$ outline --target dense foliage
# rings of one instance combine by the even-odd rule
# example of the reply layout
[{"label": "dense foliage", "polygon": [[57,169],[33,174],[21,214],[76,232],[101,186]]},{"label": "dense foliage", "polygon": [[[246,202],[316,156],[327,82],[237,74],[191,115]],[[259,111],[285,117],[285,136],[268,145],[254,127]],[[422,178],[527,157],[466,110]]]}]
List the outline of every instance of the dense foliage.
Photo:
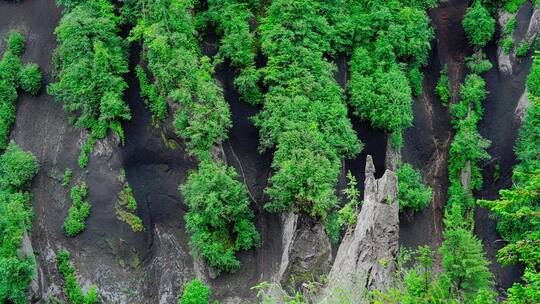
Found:
[{"label": "dense foliage", "polygon": [[170,0],[162,1],[153,0],[145,2],[145,12],[131,33],[131,40],[142,39],[144,46],[144,55],[148,68],[154,79],[153,84],[145,77],[141,68],[137,73],[143,90],[143,94],[155,116],[162,118],[166,116],[165,101],[169,100],[175,104],[174,123],[175,131],[186,141],[188,152],[201,158],[206,157],[211,147],[226,138],[228,129],[231,125],[229,106],[225,101],[220,87],[212,77],[213,69],[208,57],[202,56],[197,42],[195,22],[191,12],[193,8],[193,1],[187,0]]},{"label": "dense foliage", "polygon": [[255,124],[260,128],[261,142],[261,149],[276,148],[272,165],[275,172],[271,179],[271,186],[266,190],[272,200],[265,207],[273,211],[288,210],[302,211],[316,217],[325,218],[329,210],[337,205],[337,197],[334,190],[340,170],[342,158],[356,156],[361,147],[348,119],[343,93],[333,77],[334,68],[324,57],[325,53],[331,52],[330,40],[333,32],[328,20],[318,12],[319,1],[308,0],[294,1],[276,0],[271,3],[267,10],[267,14],[259,28],[262,50],[268,58],[268,65],[263,69],[264,81],[270,90],[265,94],[263,110],[255,117]]},{"label": "dense foliage", "polygon": [[414,168],[409,164],[405,163],[400,166],[397,171],[398,183],[398,200],[400,211],[403,211],[409,209],[417,212],[423,210],[428,206],[431,198],[432,192],[431,188],[423,183],[420,171]]},{"label": "dense foliage", "polygon": [[200,280],[196,279],[190,282],[184,286],[184,289],[181,297],[178,303],[181,304],[209,304],[210,302],[209,297],[210,299],[210,288],[202,283]]},{"label": "dense foliage", "polygon": [[481,243],[467,230],[454,230],[445,235],[447,239],[439,251],[442,257],[443,271],[436,271],[435,255],[429,246],[422,246],[412,252],[402,248],[397,262],[398,268],[396,274],[399,287],[385,293],[376,290],[373,294],[372,304],[390,304],[445,303],[456,304],[460,303],[495,304],[495,293],[491,290],[492,282],[492,277],[486,260],[483,256],[483,249]]},{"label": "dense foliage", "polygon": [[419,68],[427,62],[430,41],[434,36],[429,19],[425,10],[435,5],[437,1],[374,1],[369,3],[351,3],[351,15],[349,19],[352,36],[352,45],[354,49],[350,63],[351,77],[349,89],[351,95],[350,102],[356,115],[370,122],[375,127],[383,129],[390,133],[395,133],[400,137],[403,129],[409,127],[412,123],[412,96],[421,94],[423,76]]},{"label": "dense foliage", "polygon": [[39,166],[37,160],[31,153],[22,151],[17,145],[11,143],[0,157],[0,302],[18,304],[26,303],[26,290],[35,271],[35,264],[34,260],[17,252],[21,244],[24,234],[31,228],[32,212],[30,201],[30,194],[23,190],[37,172]]},{"label": "dense foliage", "polygon": [[446,64],[441,71],[439,79],[436,86],[435,91],[437,94],[440,100],[443,105],[448,105],[451,95],[451,85],[448,76],[448,67]]},{"label": "dense foliage", "polygon": [[[253,223],[253,214],[249,207],[248,196],[244,185],[240,182],[234,169],[222,164],[210,154],[214,145],[219,144],[226,138],[231,122],[229,106],[224,99],[222,91],[213,78],[213,67],[208,57],[202,55],[197,42],[196,21],[192,13],[195,2],[188,0],[170,0],[162,1],[152,0],[145,3],[145,10],[131,33],[131,40],[141,39],[144,45],[144,57],[153,80],[149,79],[142,67],[137,68],[137,74],[147,106],[157,118],[164,119],[167,115],[167,104],[176,109],[173,124],[176,133],[184,139],[188,153],[197,157],[200,162],[198,171],[191,173],[185,185],[180,186],[189,210],[186,216],[186,226],[191,235],[190,246],[218,271],[235,271],[240,267],[239,262],[235,256],[236,252],[249,249],[259,243],[259,235]],[[231,56],[240,55],[226,47],[221,50]],[[223,7],[214,7],[218,11],[230,9],[228,1]],[[225,35],[231,30],[223,28]]]},{"label": "dense foliage", "polygon": [[206,14],[211,22],[215,24],[218,32],[222,35],[219,50],[219,56],[229,59],[232,65],[240,70],[239,74],[235,80],[235,85],[244,100],[252,104],[256,104],[260,102],[262,97],[258,84],[260,77],[260,72],[255,68],[256,46],[255,34],[250,30],[250,22],[254,20],[254,16],[251,10],[255,9],[253,1],[239,0],[210,0],[208,3],[208,10]]},{"label": "dense foliage", "polygon": [[76,274],[76,270],[70,263],[70,253],[64,249],[59,251],[56,257],[58,270],[64,279],[64,290],[70,301],[74,304],[91,304],[98,303],[97,289],[95,286],[91,286],[86,294],[82,290],[81,286],[77,281]]},{"label": "dense foliage", "polygon": [[181,191],[190,209],[185,216],[187,229],[192,234],[190,244],[198,250],[210,265],[221,271],[236,271],[240,265],[234,254],[238,251],[249,249],[259,244],[260,237],[253,223],[254,215],[250,208],[245,187],[236,180],[237,176],[233,168],[207,161],[203,161],[199,166],[199,170],[190,174],[187,183],[181,187]]},{"label": "dense foliage", "polygon": [[86,227],[85,222],[90,214],[90,209],[91,205],[86,199],[88,193],[88,189],[85,183],[79,183],[72,188],[70,196],[72,200],[72,204],[68,211],[68,215],[64,223],[63,227],[65,231],[68,236],[73,237],[77,235],[83,231]]},{"label": "dense foliage", "polygon": [[512,16],[507,22],[504,28],[503,33],[503,38],[501,44],[505,54],[509,54],[511,50],[512,50],[514,46],[513,35],[516,25],[516,17]]},{"label": "dense foliage", "polygon": [[62,18],[59,25],[55,31],[59,45],[55,52],[55,63],[58,82],[50,84],[48,88],[48,93],[54,96],[58,102],[62,102],[65,110],[72,116],[71,120],[77,128],[91,129],[91,136],[87,145],[88,152],[83,152],[79,163],[82,168],[87,164],[89,151],[96,139],[104,139],[109,128],[123,138],[123,134],[120,124],[120,120],[129,120],[131,116],[129,108],[123,100],[124,92],[128,85],[122,77],[128,71],[126,47],[126,43],[119,35],[120,30],[118,26],[120,19],[115,13],[114,6],[107,0],[96,1],[59,1],[60,4],[68,5],[69,10]]},{"label": "dense foliage", "polygon": [[483,6],[480,0],[475,0],[473,4],[467,11],[464,17],[463,22],[463,27],[468,38],[471,43],[476,47],[481,48],[485,46],[489,41],[493,35],[495,28],[495,22],[494,18],[490,15],[489,11]]},{"label": "dense foliage", "polygon": [[21,56],[24,52],[25,44],[24,38],[19,32],[10,32],[7,39],[7,47],[0,62],[0,152],[7,147],[12,126],[15,121],[15,113],[16,109],[15,104],[18,95],[17,91],[19,88],[28,93],[33,95],[37,94],[41,86],[41,74],[37,65],[33,64],[24,65],[21,61]]},{"label": "dense foliage", "polygon": [[538,215],[540,211],[540,84],[540,58],[535,57],[527,82],[528,96],[532,103],[528,109],[523,122],[515,149],[519,162],[514,169],[513,180],[513,185],[511,189],[501,190],[499,199],[491,201],[482,200],[478,202],[492,210],[498,219],[497,228],[502,237],[509,243],[498,252],[498,261],[505,265],[519,263],[525,266],[525,272],[523,278],[526,284],[516,283],[508,291],[508,298],[507,303],[536,303],[540,301],[540,219]]}]

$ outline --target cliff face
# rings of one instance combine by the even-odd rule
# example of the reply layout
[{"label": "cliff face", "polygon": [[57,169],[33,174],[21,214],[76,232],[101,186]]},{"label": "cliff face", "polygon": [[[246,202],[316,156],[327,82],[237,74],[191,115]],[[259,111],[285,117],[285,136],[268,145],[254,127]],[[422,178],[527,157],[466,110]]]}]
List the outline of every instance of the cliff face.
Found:
[{"label": "cliff face", "polygon": [[[387,289],[399,243],[412,247],[427,243],[436,246],[441,240],[443,207],[446,200],[446,164],[452,135],[448,109],[442,106],[433,93],[440,70],[447,63],[455,92],[465,72],[464,57],[470,53],[460,26],[462,16],[469,1],[451,1],[430,12],[438,36],[427,67],[423,93],[414,104],[414,126],[406,131],[402,159],[423,170],[425,178],[434,189],[434,197],[429,209],[410,218],[403,216],[399,222],[396,192],[395,161],[387,162],[388,169],[380,179],[386,154],[394,161],[401,156],[390,149],[385,150],[386,136],[355,121],[355,127],[366,147],[358,159],[345,161],[345,170],[350,169],[364,181],[364,162],[367,153],[373,154],[378,173],[370,157],[366,160],[364,202],[356,227],[349,229],[334,255],[322,225],[301,215],[284,215],[284,220],[263,210],[267,197],[263,192],[270,174],[271,153],[258,154],[258,131],[249,120],[259,109],[240,101],[233,87],[233,71],[223,64],[216,69],[216,77],[223,85],[225,96],[231,107],[234,122],[227,141],[223,142],[221,159],[236,167],[249,191],[262,239],[262,247],[239,255],[243,267],[236,273],[213,277],[201,262],[190,255],[183,217],[187,208],[177,190],[196,163],[183,150],[182,143],[170,129],[170,122],[158,128],[152,127],[151,114],[143,107],[135,74],[126,75],[130,87],[125,96],[134,118],[124,124],[126,142],[123,147],[114,136],[96,144],[88,168],[80,170],[77,164],[80,148],[88,135],[70,125],[62,107],[42,90],[38,97],[20,96],[17,105],[17,120],[10,137],[23,148],[35,154],[41,163],[41,169],[32,186],[34,219],[32,231],[24,243],[25,254],[36,253],[37,276],[31,286],[32,302],[45,303],[47,299],[62,298],[62,281],[56,268],[55,253],[62,248],[68,249],[78,270],[79,280],[85,289],[92,284],[97,285],[103,300],[112,303],[174,303],[183,284],[197,276],[202,277],[211,287],[215,298],[227,303],[254,302],[254,293],[250,288],[263,280],[291,283],[291,276],[328,274],[334,285],[328,286],[322,295],[329,295],[339,282],[363,287],[357,294],[359,300],[365,288]],[[485,164],[486,188],[478,196],[491,199],[500,188],[508,186],[515,157],[512,150],[519,123],[514,115],[516,106],[520,114],[527,103],[524,93],[524,81],[531,59],[517,59],[511,55],[504,58],[494,44],[486,52],[495,68],[486,75],[489,93],[481,134],[494,142],[490,152],[497,161]],[[61,14],[53,0],[0,1],[0,36],[4,37],[9,30],[17,29],[27,37],[28,45],[23,60],[27,62],[37,62],[44,73],[44,86],[52,80],[51,56],[57,42],[53,33]],[[92,205],[86,231],[74,239],[66,237],[61,227],[70,205],[69,188],[62,187],[62,174],[67,167],[74,170],[71,187],[76,180],[85,180],[89,187],[89,200]],[[133,190],[145,230],[136,234],[118,218],[114,208],[123,184],[117,179],[123,169]],[[494,223],[482,209],[477,216],[477,232],[483,240],[492,261],[498,248]],[[526,5],[518,14],[517,39],[533,35],[538,29],[539,11]],[[515,278],[515,269],[494,268],[497,280],[504,287]],[[132,46],[131,66],[138,64],[137,46]],[[502,179],[493,179],[496,163],[500,164]],[[347,80],[347,69],[341,69],[343,81]],[[501,14],[501,26],[507,18]]]}]

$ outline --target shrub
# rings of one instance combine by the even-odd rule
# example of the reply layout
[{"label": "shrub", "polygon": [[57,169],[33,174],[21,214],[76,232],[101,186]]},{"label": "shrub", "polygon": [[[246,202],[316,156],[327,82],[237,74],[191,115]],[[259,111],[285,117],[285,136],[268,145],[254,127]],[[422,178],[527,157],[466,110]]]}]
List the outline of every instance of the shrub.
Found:
[{"label": "shrub", "polygon": [[71,193],[72,205],[69,209],[68,214],[63,226],[66,233],[69,237],[73,237],[77,235],[83,231],[86,227],[85,222],[90,213],[90,209],[91,205],[85,200],[88,193],[88,189],[85,183],[80,183],[72,188]]},{"label": "shrub", "polygon": [[157,86],[151,83],[150,82],[145,72],[141,66],[136,66],[136,74],[139,81],[140,87],[140,94],[144,99],[146,105],[155,117],[162,120],[166,119],[167,115],[167,102],[165,98],[159,94]]},{"label": "shrub", "polygon": [[[510,13],[516,13],[521,5],[527,0],[507,0],[502,2],[504,2],[503,9]],[[536,1],[538,0],[534,0]]]},{"label": "shrub", "polygon": [[530,46],[529,42],[525,41],[522,41],[519,45],[517,49],[516,50],[516,56],[519,57],[525,57],[528,53]]},{"label": "shrub", "polygon": [[17,145],[11,143],[0,157],[0,302],[19,304],[27,303],[26,291],[33,275],[35,274],[35,263],[30,257],[18,254],[25,232],[31,228],[32,212],[29,193],[23,191],[24,186],[28,184],[37,172],[39,166],[37,160],[31,153],[22,151]]},{"label": "shrub", "polygon": [[67,169],[64,172],[63,178],[62,179],[62,183],[63,187],[67,187],[71,181],[73,175],[73,171],[69,168],[65,168]]},{"label": "shrub", "polygon": [[489,263],[484,255],[483,248],[481,242],[473,236],[472,232],[464,229],[450,229],[446,228],[444,235],[445,239],[439,250],[442,256],[442,266],[452,285],[458,290],[463,292],[466,296],[475,295],[478,290],[491,287],[493,283],[492,279],[492,275],[488,269]]},{"label": "shrub", "polygon": [[134,232],[140,232],[144,230],[142,219],[136,214],[137,210],[137,202],[133,194],[132,188],[129,185],[125,178],[125,173],[123,170],[119,176],[119,180],[123,183],[123,190],[119,193],[118,197],[118,201],[116,207],[116,211],[118,218],[126,223],[131,227]]},{"label": "shrub", "polygon": [[191,235],[190,245],[207,260],[209,264],[218,271],[236,271],[240,265],[234,254],[241,250],[246,250],[259,245],[260,237],[253,223],[254,215],[250,208],[245,186],[237,180],[237,175],[233,168],[210,161],[202,161],[197,172],[191,172],[185,185],[180,186],[180,190],[184,197],[189,209],[185,217],[187,229]]},{"label": "shrub", "polygon": [[210,288],[202,283],[200,280],[196,279],[190,282],[184,286],[184,290],[180,299],[179,300],[179,304],[210,304]]},{"label": "shrub", "polygon": [[495,21],[487,9],[483,6],[479,0],[475,0],[472,6],[468,8],[463,20],[463,27],[465,31],[470,42],[476,47],[481,48],[485,46],[489,41],[493,35],[495,28]]},{"label": "shrub", "polygon": [[339,212],[339,222],[342,227],[351,226],[356,224],[358,209],[362,203],[360,199],[360,193],[358,189],[356,178],[352,174],[349,170],[347,176],[348,183],[346,188],[343,191],[347,198],[347,202],[343,208]]},{"label": "shrub", "polygon": [[36,174],[39,168],[38,162],[35,156],[29,152],[23,151],[20,147],[15,144],[10,144],[5,151],[0,157],[0,187],[6,189],[19,189],[26,185]]},{"label": "shrub", "polygon": [[20,76],[20,85],[23,90],[29,94],[33,95],[37,95],[41,87],[41,73],[38,64],[28,64],[22,68]]},{"label": "shrub", "polygon": [[399,167],[397,171],[398,183],[398,200],[400,211],[410,209],[416,212],[423,210],[428,206],[431,199],[432,192],[431,188],[422,182],[422,177],[419,171],[415,169],[409,164],[405,163]]},{"label": "shrub", "polygon": [[81,287],[77,281],[76,276],[76,270],[70,263],[70,253],[64,249],[59,251],[56,258],[57,262],[58,269],[64,279],[64,290],[70,300],[74,304],[91,304],[98,303],[97,294],[97,289],[95,286],[91,286],[86,294],[83,292]]},{"label": "shrub", "polygon": [[466,65],[470,72],[478,75],[488,71],[492,68],[492,64],[491,63],[488,59],[482,58],[478,58],[478,56],[474,55],[466,58]]},{"label": "shrub", "polygon": [[505,54],[509,54],[513,47],[514,47],[513,34],[515,29],[516,21],[516,17],[512,16],[508,21],[503,31],[502,47],[505,53]]},{"label": "shrub", "polygon": [[25,40],[23,36],[19,33],[15,31],[11,31],[13,32],[10,32],[7,41],[7,46],[10,51],[16,56],[20,57],[24,52],[25,44]]},{"label": "shrub", "polygon": [[503,38],[502,42],[502,46],[504,53],[508,55],[510,53],[514,46],[513,38],[511,36],[507,36]]},{"label": "shrub", "polygon": [[448,75],[448,67],[446,64],[441,71],[441,73],[435,89],[437,94],[439,97],[443,105],[447,105],[450,100],[450,96],[451,92],[450,82],[447,73]]}]

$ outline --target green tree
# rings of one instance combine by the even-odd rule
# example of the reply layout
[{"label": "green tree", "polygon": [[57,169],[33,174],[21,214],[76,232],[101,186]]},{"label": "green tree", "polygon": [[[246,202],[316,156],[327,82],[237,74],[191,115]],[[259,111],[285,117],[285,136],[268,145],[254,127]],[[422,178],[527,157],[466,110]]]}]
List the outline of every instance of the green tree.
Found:
[{"label": "green tree", "polygon": [[10,32],[8,37],[7,40],[7,46],[10,51],[16,56],[20,56],[24,53],[25,45],[25,39],[19,32],[13,31],[11,32]]},{"label": "green tree", "polygon": [[494,18],[490,15],[489,11],[485,8],[479,0],[475,0],[472,6],[468,8],[463,20],[462,24],[466,34],[469,40],[475,47],[480,48],[484,47],[489,41],[493,35],[495,28],[495,22]]},{"label": "green tree", "polygon": [[408,209],[418,212],[422,210],[428,206],[431,198],[432,192],[431,188],[423,183],[421,174],[420,174],[419,170],[414,169],[410,164],[405,163],[399,167],[397,171],[398,183],[398,199],[400,210],[401,211]]},{"label": "green tree", "polygon": [[489,263],[484,255],[482,244],[469,230],[459,228],[455,229],[447,228],[444,234],[445,238],[442,245],[439,250],[442,256],[442,266],[452,285],[456,292],[462,293],[466,298],[470,298],[472,294],[475,296],[478,290],[489,287],[493,284],[492,279],[492,275],[488,268]]},{"label": "green tree", "polygon": [[219,271],[235,271],[239,269],[240,264],[234,254],[241,250],[246,250],[259,245],[260,237],[253,223],[254,214],[249,207],[245,186],[237,180],[237,175],[233,168],[209,161],[202,161],[197,172],[191,172],[185,185],[180,186],[180,190],[184,197],[189,209],[185,217],[186,221],[186,226],[191,235],[190,245],[206,259],[208,263]]}]

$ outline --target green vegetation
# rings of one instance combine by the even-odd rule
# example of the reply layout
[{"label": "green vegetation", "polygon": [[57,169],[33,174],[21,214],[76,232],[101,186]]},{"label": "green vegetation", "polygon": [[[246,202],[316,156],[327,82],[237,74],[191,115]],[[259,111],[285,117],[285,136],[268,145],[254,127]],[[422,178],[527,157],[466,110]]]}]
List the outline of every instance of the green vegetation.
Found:
[{"label": "green vegetation", "polygon": [[505,54],[509,54],[511,50],[512,50],[514,46],[513,35],[515,29],[516,23],[516,17],[512,16],[508,21],[503,31],[502,47],[505,53]]},{"label": "green vegetation", "polygon": [[55,52],[54,60],[57,71],[58,82],[50,84],[48,88],[48,93],[54,96],[58,102],[62,102],[65,111],[72,115],[71,120],[77,128],[91,129],[91,135],[83,148],[79,162],[80,168],[86,167],[91,149],[97,139],[103,139],[106,135],[108,129],[117,132],[122,139],[123,135],[120,125],[120,120],[129,120],[131,116],[129,108],[123,100],[123,95],[127,85],[122,76],[128,71],[126,48],[126,43],[119,35],[119,17],[115,15],[115,7],[107,0],[96,1],[57,1],[66,6],[66,11],[55,31],[59,45]]},{"label": "green vegetation", "polygon": [[62,181],[62,185],[63,187],[67,187],[70,183],[73,175],[73,171],[69,168],[66,168],[63,175]]},{"label": "green vegetation", "polygon": [[190,209],[185,216],[187,228],[191,235],[190,245],[194,248],[207,260],[210,265],[220,271],[234,271],[239,269],[240,264],[234,254],[241,250],[246,250],[258,245],[261,239],[253,223],[254,215],[250,208],[245,187],[236,180],[237,174],[233,169],[224,165],[209,161],[202,161],[199,166],[199,170],[190,174],[187,183],[179,187]]},{"label": "green vegetation", "polygon": [[178,303],[181,304],[210,304],[210,288],[202,283],[199,279],[195,279],[190,282],[184,286],[184,290],[180,299]]},{"label": "green vegetation", "polygon": [[260,146],[262,150],[276,148],[272,165],[275,172],[271,178],[271,185],[266,190],[272,200],[265,207],[271,211],[293,210],[321,218],[324,222],[330,210],[336,207],[338,201],[335,192],[335,187],[343,158],[354,156],[360,151],[361,147],[349,121],[342,91],[333,77],[334,67],[324,58],[324,54],[332,52],[330,42],[333,31],[327,19],[318,12],[318,2],[310,0],[295,1],[275,0],[269,5],[266,16],[259,28],[262,51],[268,58],[268,64],[262,71],[265,83],[269,90],[265,95],[263,110],[253,119],[260,130],[261,139]]},{"label": "green vegetation", "polygon": [[468,57],[465,59],[467,68],[468,68],[471,73],[479,75],[490,70],[493,66],[489,60],[485,58],[485,55],[482,55],[482,57],[478,56],[478,54],[475,54],[475,55]]},{"label": "green vegetation", "polygon": [[398,185],[398,201],[401,212],[408,209],[418,212],[426,208],[429,204],[431,198],[432,192],[431,188],[423,183],[420,171],[412,167],[410,164],[404,163],[397,169]]},{"label": "green vegetation", "polygon": [[398,268],[396,272],[398,284],[398,288],[393,289],[386,293],[378,291],[373,292],[372,304],[424,303],[449,303],[456,304],[461,303],[492,304],[496,303],[494,299],[495,293],[491,290],[492,282],[492,277],[489,271],[487,262],[483,255],[483,249],[481,243],[467,230],[453,230],[445,235],[446,240],[438,251],[442,256],[443,272],[435,271],[434,253],[429,246],[422,246],[413,252],[402,249],[398,258]]},{"label": "green vegetation", "polygon": [[255,35],[250,29],[250,20],[254,20],[254,16],[252,10],[255,1],[231,0],[210,0],[208,3],[208,10],[206,13],[210,21],[215,24],[218,33],[222,35],[218,56],[229,59],[232,65],[240,70],[239,74],[236,78],[234,83],[242,98],[246,101],[252,104],[256,104],[260,103],[262,96],[258,84],[261,77],[259,71],[255,68],[256,46]]},{"label": "green vegetation", "polygon": [[461,292],[466,296],[472,295],[475,296],[476,291],[492,286],[492,275],[488,268],[489,263],[484,255],[483,247],[480,241],[474,236],[470,230],[458,228],[459,229],[446,229],[444,236],[445,240],[439,250],[442,256],[442,265],[445,272],[456,291]]},{"label": "green vegetation", "polygon": [[522,41],[519,45],[517,49],[516,50],[516,56],[519,57],[524,57],[528,54],[530,47],[530,46],[529,42],[525,41]]},{"label": "green vegetation", "polygon": [[21,58],[25,48],[25,44],[24,37],[20,34],[16,32],[10,32],[7,39],[7,48],[0,62],[0,151],[2,151],[7,147],[12,126],[15,121],[15,114],[16,110],[15,103],[18,95],[17,90],[19,88],[32,95],[36,95],[41,87],[41,76],[38,65],[33,64],[23,65]]},{"label": "green vegetation", "polygon": [[[447,210],[448,216],[454,217],[455,222],[463,222],[462,216],[469,210],[472,210],[474,206],[474,201],[471,190],[480,190],[482,186],[482,179],[479,162],[490,158],[486,151],[490,144],[490,142],[482,137],[477,130],[477,124],[480,119],[483,112],[481,103],[487,96],[487,92],[485,89],[485,81],[479,76],[475,74],[467,75],[464,83],[461,87],[460,92],[461,102],[451,105],[452,123],[456,130],[456,134],[450,148],[450,156],[448,168],[450,181],[449,196],[449,200]],[[460,213],[459,217],[456,212]]]},{"label": "green vegetation", "polygon": [[359,3],[351,4],[352,15],[349,19],[349,25],[354,33],[352,43],[354,49],[350,63],[351,77],[349,89],[351,95],[350,102],[356,115],[365,120],[369,121],[374,127],[383,129],[387,132],[397,134],[397,138],[401,137],[401,131],[412,124],[412,96],[421,94],[423,76],[419,68],[427,62],[430,41],[434,36],[426,10],[427,8],[435,6],[436,1],[375,1],[371,6]]},{"label": "green vegetation", "polygon": [[489,41],[493,35],[495,28],[495,22],[494,18],[490,15],[489,11],[483,6],[480,0],[474,0],[473,4],[467,11],[464,17],[463,22],[463,27],[471,44],[478,48],[484,47]]},{"label": "green vegetation", "polygon": [[64,290],[70,301],[74,304],[91,304],[98,303],[98,298],[97,289],[95,286],[91,286],[86,294],[83,292],[81,287],[77,281],[76,276],[76,270],[70,263],[70,255],[68,251],[64,249],[61,249],[56,256],[58,269],[64,279]]},{"label": "green vegetation", "polygon": [[14,31],[12,32],[10,32],[10,33],[7,40],[7,46],[10,51],[16,56],[20,57],[24,53],[25,47],[25,40],[23,36],[19,33]]},{"label": "green vegetation", "polygon": [[[493,278],[488,268],[489,263],[484,255],[482,244],[473,234],[473,214],[475,206],[473,191],[481,189],[482,183],[479,162],[490,158],[486,151],[489,142],[481,137],[477,129],[477,124],[483,115],[482,102],[487,96],[484,80],[478,75],[492,68],[491,64],[483,58],[481,48],[490,40],[494,30],[494,21],[488,10],[483,7],[480,1],[475,1],[468,10],[463,21],[464,28],[470,41],[477,48],[477,52],[467,60],[467,66],[472,73],[467,76],[464,83],[460,88],[460,102],[450,105],[453,126],[456,131],[450,150],[448,166],[450,184],[449,191],[449,199],[445,210],[443,242],[438,251],[441,256],[442,272],[438,274],[433,268],[433,254],[428,247],[420,247],[417,253],[416,261],[411,268],[398,271],[399,288],[391,291],[387,294],[375,292],[376,303],[495,303],[495,294],[492,290]],[[414,173],[400,173],[407,177],[414,176]],[[404,261],[402,265],[410,265],[409,261]],[[413,188],[417,191],[422,188],[417,186]],[[398,170],[398,178],[402,177]]]},{"label": "green vegetation", "polygon": [[451,95],[451,85],[450,81],[448,77],[448,67],[446,64],[441,71],[439,79],[436,86],[435,90],[440,99],[442,104],[446,106],[449,103]]},{"label": "green vegetation", "polygon": [[[190,209],[186,215],[186,226],[191,235],[190,246],[218,271],[236,271],[240,265],[235,256],[236,252],[249,249],[258,244],[260,238],[253,222],[253,213],[249,208],[249,202],[247,192],[233,168],[220,163],[212,157],[211,150],[214,145],[219,144],[226,138],[231,122],[229,106],[225,101],[221,89],[212,77],[213,67],[208,57],[202,56],[197,41],[195,19],[193,15],[194,3],[189,0],[153,0],[145,2],[145,12],[140,18],[131,33],[130,40],[142,40],[144,47],[143,57],[146,61],[148,70],[154,79],[152,83],[142,68],[137,68],[137,74],[146,103],[156,118],[166,118],[166,103],[173,102],[175,109],[173,126],[176,133],[184,139],[188,153],[197,157],[200,162],[198,171],[191,173],[186,183],[180,189]],[[227,47],[220,49],[228,56],[241,56]],[[229,10],[228,5],[233,2],[224,2],[221,8],[215,6],[215,10]],[[228,25],[221,25],[226,37],[229,32]]]},{"label": "green vegetation", "polygon": [[[527,1],[528,0],[506,0],[502,1],[503,3],[503,9],[510,13],[517,13],[517,12],[519,8],[523,3]],[[538,0],[534,0],[534,2],[539,2]]]},{"label": "green vegetation", "polygon": [[126,223],[131,227],[134,232],[140,232],[144,230],[142,219],[137,215],[137,202],[133,194],[133,191],[126,179],[124,170],[121,170],[119,177],[119,181],[123,184],[123,189],[118,195],[118,200],[115,206],[116,213],[118,218],[122,221]]},{"label": "green vegetation", "polygon": [[142,69],[137,73],[148,105],[156,117],[163,117],[165,100],[176,103],[178,108],[174,114],[174,126],[176,133],[185,140],[189,153],[201,159],[208,157],[208,152],[212,146],[226,138],[228,129],[231,125],[229,106],[225,101],[221,90],[212,77],[213,68],[208,57],[201,56],[197,41],[194,19],[191,13],[193,6],[193,1],[185,0],[168,0],[164,1],[150,0],[145,3],[145,13],[132,31],[130,40],[142,40],[144,44],[144,57],[147,62],[148,69],[152,75],[154,81],[151,85],[147,78],[143,76]]},{"label": "green vegetation", "polygon": [[361,206],[362,202],[360,198],[360,193],[358,189],[356,178],[352,174],[349,170],[347,176],[348,183],[346,188],[343,191],[346,197],[347,201],[343,208],[338,211],[339,217],[339,223],[341,227],[351,226],[355,225],[357,220],[358,208]]},{"label": "green vegetation", "polygon": [[156,86],[151,83],[150,82],[146,73],[141,66],[136,66],[136,74],[139,81],[140,87],[140,93],[144,100],[146,106],[157,119],[165,120],[167,116],[167,99],[160,95]]},{"label": "green vegetation", "polygon": [[79,234],[86,228],[85,221],[88,217],[90,213],[90,208],[91,206],[89,202],[85,200],[88,193],[88,188],[84,182],[76,184],[71,190],[71,194],[72,204],[68,211],[68,215],[64,223],[63,227],[66,233],[69,237],[73,237]]},{"label": "green vegetation", "polygon": [[498,221],[497,226],[498,233],[509,243],[498,252],[498,261],[504,265],[519,263],[525,266],[525,272],[523,276],[524,283],[515,283],[508,291],[508,298],[505,303],[514,304],[521,303],[530,304],[540,302],[540,221],[538,215],[540,211],[540,152],[538,148],[540,144],[540,84],[539,80],[540,70],[540,58],[535,57],[527,82],[528,96],[532,103],[528,109],[523,122],[515,149],[519,162],[514,169],[512,189],[501,190],[499,199],[491,201],[480,200],[479,204],[488,207],[495,214]]},{"label": "green vegetation", "polygon": [[30,230],[32,221],[31,195],[23,190],[31,181],[38,171],[39,165],[37,159],[29,152],[22,151],[17,145],[11,143],[0,157],[0,302],[19,304],[27,303],[26,291],[32,277],[35,273],[35,262],[32,258],[17,253],[23,239],[24,234]]}]

